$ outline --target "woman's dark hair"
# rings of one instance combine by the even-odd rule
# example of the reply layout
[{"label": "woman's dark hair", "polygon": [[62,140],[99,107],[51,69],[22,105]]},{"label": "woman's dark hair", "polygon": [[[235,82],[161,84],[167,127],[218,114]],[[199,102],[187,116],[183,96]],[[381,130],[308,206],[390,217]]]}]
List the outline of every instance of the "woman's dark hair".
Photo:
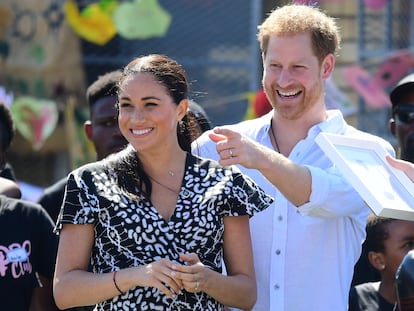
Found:
[{"label": "woman's dark hair", "polygon": [[[136,58],[126,65],[121,75],[118,87],[118,92],[120,91],[124,80],[133,75],[140,73],[147,73],[152,74],[157,81],[164,87],[172,98],[174,103],[177,105],[183,100],[188,98],[189,86],[186,74],[182,66],[172,59],[164,55],[154,54],[149,55]],[[131,195],[135,196],[136,188],[148,198],[152,195],[152,183],[147,173],[145,172],[136,152],[130,147],[118,155],[121,156],[113,164],[118,172],[118,182],[121,188]],[[179,145],[184,151],[191,152],[191,142],[197,138],[197,123],[194,115],[187,113],[179,123],[177,127],[177,136]]]},{"label": "woman's dark hair", "polygon": [[375,214],[371,214],[368,218],[366,228],[366,234],[367,232],[365,243],[366,252],[374,251],[375,252],[384,252],[385,248],[384,241],[389,238],[388,224],[396,219],[377,216]]}]

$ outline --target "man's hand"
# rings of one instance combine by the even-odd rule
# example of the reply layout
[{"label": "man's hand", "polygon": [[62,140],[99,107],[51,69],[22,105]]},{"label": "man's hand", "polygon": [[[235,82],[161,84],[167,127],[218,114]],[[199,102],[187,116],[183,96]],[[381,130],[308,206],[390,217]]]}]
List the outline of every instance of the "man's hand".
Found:
[{"label": "man's hand", "polygon": [[387,162],[393,167],[402,171],[409,177],[412,182],[414,182],[414,164],[410,162],[402,160],[397,159],[387,154],[386,157]]},{"label": "man's hand", "polygon": [[219,163],[226,166],[230,165],[239,164],[247,168],[258,168],[259,160],[264,153],[260,151],[263,147],[254,141],[239,133],[224,127],[217,127],[209,134],[209,138],[216,143],[216,150],[220,157]]}]

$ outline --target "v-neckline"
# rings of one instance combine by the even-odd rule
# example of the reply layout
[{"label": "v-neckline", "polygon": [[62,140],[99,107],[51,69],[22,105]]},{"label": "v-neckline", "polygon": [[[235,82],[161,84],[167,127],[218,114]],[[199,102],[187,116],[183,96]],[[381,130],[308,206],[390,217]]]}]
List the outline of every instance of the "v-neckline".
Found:
[{"label": "v-neckline", "polygon": [[165,218],[160,212],[153,202],[154,201],[150,198],[146,199],[151,207],[151,208],[158,216],[161,219],[168,224],[169,223],[171,222],[176,212],[178,206],[181,200],[181,195],[183,188],[185,177],[187,173],[188,164],[189,160],[189,153],[186,153],[183,175],[181,179],[180,186],[175,203],[174,209],[172,211],[168,219]]}]

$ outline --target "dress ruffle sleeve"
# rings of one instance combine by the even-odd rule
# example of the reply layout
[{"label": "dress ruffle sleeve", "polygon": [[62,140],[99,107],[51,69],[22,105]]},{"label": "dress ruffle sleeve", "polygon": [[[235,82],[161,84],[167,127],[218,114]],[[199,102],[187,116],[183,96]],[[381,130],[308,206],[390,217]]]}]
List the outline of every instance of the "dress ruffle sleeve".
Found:
[{"label": "dress ruffle sleeve", "polygon": [[79,169],[70,173],[68,177],[66,189],[63,204],[55,228],[55,232],[59,232],[61,229],[63,224],[92,224],[96,222],[97,214],[96,212],[100,205],[98,196],[93,183],[93,177],[90,171],[85,169]]},{"label": "dress ruffle sleeve", "polygon": [[224,216],[234,216],[247,215],[251,217],[257,213],[262,211],[271,205],[274,201],[272,197],[268,195],[251,179],[237,170],[235,167],[231,167],[232,177],[229,181],[227,187],[229,187],[228,192],[228,204],[222,205],[223,209],[222,212]]},{"label": "dress ruffle sleeve", "polygon": [[204,192],[202,205],[214,206],[221,216],[238,216],[247,215],[250,217],[270,206],[274,200],[271,196],[265,193],[263,189],[256,184],[251,178],[244,174],[235,166],[221,166],[217,161],[194,157],[188,160],[188,167],[186,178],[191,189],[196,193]]}]

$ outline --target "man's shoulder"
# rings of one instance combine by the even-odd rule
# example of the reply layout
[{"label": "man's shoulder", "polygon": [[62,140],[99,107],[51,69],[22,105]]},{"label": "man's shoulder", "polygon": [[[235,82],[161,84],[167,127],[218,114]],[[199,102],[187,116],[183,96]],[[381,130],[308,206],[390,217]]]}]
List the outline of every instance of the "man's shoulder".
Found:
[{"label": "man's shoulder", "polygon": [[44,192],[46,193],[57,192],[64,191],[66,185],[67,179],[67,177],[64,177],[62,178],[53,184],[45,188]]},{"label": "man's shoulder", "polygon": [[34,202],[22,199],[8,197],[4,195],[0,195],[0,214],[6,210],[18,212],[19,212],[23,214],[44,213],[43,209],[39,203]]},{"label": "man's shoulder", "polygon": [[[50,209],[59,209],[60,205],[63,200],[67,180],[66,176],[55,183],[44,189],[43,193],[42,194],[39,198],[37,202],[47,210],[48,210],[49,214],[51,214]],[[51,217],[53,218],[53,214]]]}]

